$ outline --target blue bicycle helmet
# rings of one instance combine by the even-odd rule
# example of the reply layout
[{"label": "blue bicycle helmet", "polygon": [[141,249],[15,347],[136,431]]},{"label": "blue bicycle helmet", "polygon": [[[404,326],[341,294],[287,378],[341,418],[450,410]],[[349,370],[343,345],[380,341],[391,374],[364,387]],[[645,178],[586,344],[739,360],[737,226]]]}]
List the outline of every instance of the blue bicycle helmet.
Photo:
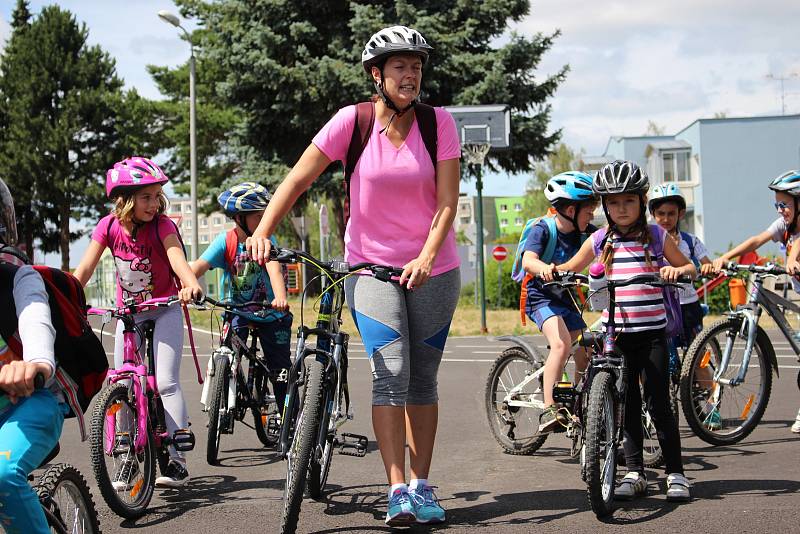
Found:
[{"label": "blue bicycle helmet", "polygon": [[555,207],[560,204],[581,202],[591,200],[595,197],[592,187],[592,178],[588,175],[582,172],[576,171],[567,171],[554,176],[548,180],[544,188],[544,194],[548,201]]},{"label": "blue bicycle helmet", "polygon": [[267,206],[271,196],[267,189],[261,185],[254,182],[244,182],[234,186],[229,189],[222,192],[218,197],[218,202],[226,214],[231,217],[237,214],[264,210]]},{"label": "blue bicycle helmet", "polygon": [[655,209],[663,203],[669,201],[675,202],[681,211],[686,209],[686,203],[678,185],[674,183],[664,183],[653,188],[648,204],[649,211],[653,213]]},{"label": "blue bicycle helmet", "polygon": [[770,183],[769,188],[774,191],[778,191],[786,193],[793,196],[800,196],[800,170],[790,170],[778,176]]}]

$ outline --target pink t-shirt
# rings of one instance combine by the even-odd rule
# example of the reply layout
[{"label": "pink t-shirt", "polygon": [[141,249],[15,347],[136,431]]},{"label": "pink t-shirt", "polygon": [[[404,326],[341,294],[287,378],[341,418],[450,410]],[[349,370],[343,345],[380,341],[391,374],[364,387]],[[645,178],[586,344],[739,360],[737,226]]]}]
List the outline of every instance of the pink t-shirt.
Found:
[{"label": "pink t-shirt", "polygon": [[[350,215],[345,234],[345,258],[349,263],[368,262],[399,267],[418,257],[428,237],[433,218],[437,208],[435,171],[415,120],[404,143],[397,149],[385,135],[379,133],[382,126],[376,119],[369,141],[355,168],[350,185]],[[345,161],[355,122],[355,105],[340,109],[313,139],[313,143],[332,161]],[[435,108],[438,134],[437,157],[439,161],[460,158],[460,146],[454,119],[444,108]],[[460,263],[453,229],[451,228],[435,260],[432,276],[457,268]]]},{"label": "pink t-shirt", "polygon": [[117,306],[121,306],[125,299],[132,297],[139,303],[152,298],[161,298],[176,295],[177,289],[171,277],[171,271],[163,244],[163,239],[170,234],[177,234],[176,225],[166,216],[157,217],[158,230],[153,222],[146,224],[140,228],[135,239],[129,236],[112,213],[102,219],[92,233],[91,239],[103,246],[109,247],[113,255],[117,273]]}]

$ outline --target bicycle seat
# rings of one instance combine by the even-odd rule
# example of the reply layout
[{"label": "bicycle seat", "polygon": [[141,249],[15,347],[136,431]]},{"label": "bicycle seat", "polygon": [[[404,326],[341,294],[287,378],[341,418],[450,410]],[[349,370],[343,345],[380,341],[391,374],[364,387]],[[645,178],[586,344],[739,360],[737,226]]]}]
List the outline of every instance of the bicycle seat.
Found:
[{"label": "bicycle seat", "polygon": [[41,468],[52,461],[60,452],[60,443],[57,443],[53,449],[48,454],[38,467],[37,469]]}]

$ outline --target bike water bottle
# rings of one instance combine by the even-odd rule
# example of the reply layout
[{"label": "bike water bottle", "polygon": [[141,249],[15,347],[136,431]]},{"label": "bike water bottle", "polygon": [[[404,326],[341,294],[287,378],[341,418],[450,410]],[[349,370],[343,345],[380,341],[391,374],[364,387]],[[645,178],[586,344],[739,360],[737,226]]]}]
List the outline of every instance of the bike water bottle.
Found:
[{"label": "bike water bottle", "polygon": [[592,310],[598,311],[608,308],[609,300],[607,288],[607,280],[605,270],[605,266],[601,263],[593,263],[589,269],[589,302]]}]

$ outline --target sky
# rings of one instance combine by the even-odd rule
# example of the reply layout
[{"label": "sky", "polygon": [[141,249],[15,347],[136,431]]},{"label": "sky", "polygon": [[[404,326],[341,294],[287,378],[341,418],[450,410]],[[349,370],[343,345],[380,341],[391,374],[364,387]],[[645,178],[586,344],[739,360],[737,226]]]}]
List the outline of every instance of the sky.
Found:
[{"label": "sky", "polygon": [[[798,76],[785,81],[785,113],[800,113],[800,46],[797,39],[800,10],[799,0],[711,0],[631,1],[533,0],[529,15],[509,29],[525,36],[562,30],[551,49],[544,55],[535,75],[541,80],[568,64],[571,71],[554,96],[551,129],[562,129],[562,139],[571,147],[591,155],[601,155],[610,136],[644,134],[650,120],[663,127],[666,133],[675,133],[697,119],[724,113],[731,117],[781,114],[780,82],[766,76]],[[74,13],[89,29],[89,43],[100,45],[116,59],[118,71],[128,87],[134,87],[147,98],[160,97],[145,68],[147,63],[174,66],[186,61],[189,45],[180,39],[177,29],[161,21],[155,13],[162,8],[178,13],[171,1],[145,0],[63,0],[56,3]],[[528,177],[485,176],[484,195],[521,194]],[[10,30],[8,24],[15,0],[3,0],[0,9],[0,42],[6,40]],[[31,1],[31,10],[35,13],[51,2]],[[474,195],[474,183],[466,183],[461,190]]]}]

